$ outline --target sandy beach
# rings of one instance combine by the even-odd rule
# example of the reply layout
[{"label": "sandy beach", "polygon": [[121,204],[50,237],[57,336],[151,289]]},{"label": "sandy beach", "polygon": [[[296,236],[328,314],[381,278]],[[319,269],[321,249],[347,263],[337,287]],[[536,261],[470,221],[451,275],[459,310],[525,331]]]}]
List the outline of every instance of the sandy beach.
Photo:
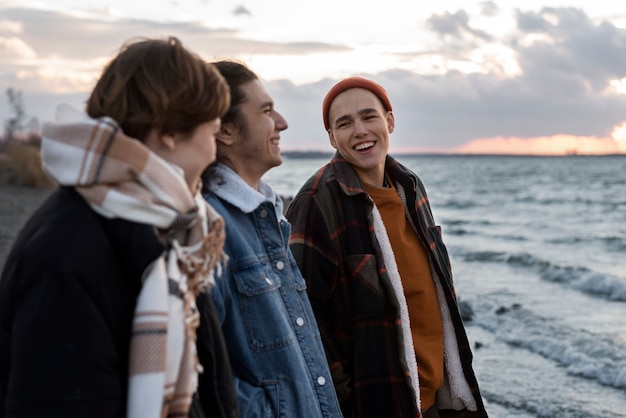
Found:
[{"label": "sandy beach", "polygon": [[43,189],[19,186],[0,181],[0,271],[2,270],[6,258],[11,248],[13,242],[26,221],[50,193],[54,190],[53,188]]}]

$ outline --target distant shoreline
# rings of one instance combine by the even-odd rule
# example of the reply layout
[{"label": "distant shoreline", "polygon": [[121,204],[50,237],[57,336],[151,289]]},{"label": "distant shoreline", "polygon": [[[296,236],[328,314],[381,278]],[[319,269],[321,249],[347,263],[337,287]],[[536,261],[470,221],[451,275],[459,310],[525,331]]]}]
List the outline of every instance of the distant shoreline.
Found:
[{"label": "distant shoreline", "polygon": [[[570,158],[583,157],[587,158],[592,157],[626,157],[626,153],[621,154],[617,153],[611,154],[577,154],[555,155],[525,154],[500,154],[478,153],[462,153],[412,152],[390,152],[391,156],[404,157],[449,157],[453,158],[464,157],[519,157],[526,158],[530,157],[559,158],[563,157]],[[281,154],[284,158],[303,159],[332,158],[335,152],[315,151],[294,151],[282,151]]]}]

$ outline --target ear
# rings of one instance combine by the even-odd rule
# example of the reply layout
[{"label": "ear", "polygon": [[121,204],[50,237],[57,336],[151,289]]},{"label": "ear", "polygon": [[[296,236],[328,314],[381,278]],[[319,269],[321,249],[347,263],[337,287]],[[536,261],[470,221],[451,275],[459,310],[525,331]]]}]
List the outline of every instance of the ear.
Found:
[{"label": "ear", "polygon": [[337,145],[335,140],[334,135],[331,129],[329,129],[328,132],[330,142],[331,146],[335,149],[337,149]]},{"label": "ear", "polygon": [[390,112],[387,112],[387,118],[388,132],[391,133],[394,131],[395,125],[395,119],[393,114],[392,111],[388,111]]},{"label": "ear", "polygon": [[215,136],[216,140],[221,143],[227,146],[232,145],[235,141],[234,135],[236,131],[235,126],[231,123],[222,123],[219,132]]},{"label": "ear", "polygon": [[161,145],[163,147],[170,151],[174,151],[176,147],[176,139],[174,134],[167,134],[161,133],[158,138]]}]

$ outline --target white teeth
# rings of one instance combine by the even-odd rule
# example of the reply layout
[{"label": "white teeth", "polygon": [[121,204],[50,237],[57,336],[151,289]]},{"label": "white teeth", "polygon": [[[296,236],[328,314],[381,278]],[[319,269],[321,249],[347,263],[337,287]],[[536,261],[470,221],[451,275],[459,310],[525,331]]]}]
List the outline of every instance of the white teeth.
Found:
[{"label": "white teeth", "polygon": [[354,147],[355,150],[359,151],[364,149],[369,148],[375,145],[375,143],[373,142],[368,142],[364,143],[361,143]]},{"label": "white teeth", "polygon": [[279,144],[279,140],[278,139],[275,139],[270,141],[272,143],[270,144],[277,145]]}]

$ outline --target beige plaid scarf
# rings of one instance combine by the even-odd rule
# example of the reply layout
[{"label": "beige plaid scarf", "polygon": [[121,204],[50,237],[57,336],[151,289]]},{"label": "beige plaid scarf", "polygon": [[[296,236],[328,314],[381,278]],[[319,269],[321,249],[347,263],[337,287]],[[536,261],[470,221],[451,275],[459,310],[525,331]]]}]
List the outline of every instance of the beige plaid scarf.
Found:
[{"label": "beige plaid scarf", "polygon": [[208,290],[226,257],[222,251],[225,236],[223,220],[203,199],[199,192],[192,195],[180,171],[154,154],[139,141],[125,136],[115,121],[109,118],[96,120],[84,118],[80,122],[65,124],[46,124],[43,129],[42,153],[45,169],[62,185],[73,186],[97,213],[109,218],[117,217],[132,221],[154,225],[167,248],[163,256],[153,262],[144,273],[142,289],[138,298],[133,324],[130,352],[130,366],[127,417],[154,417],[187,416],[192,396],[197,387],[197,373],[202,370],[197,358],[195,342],[199,316],[195,304],[195,297],[202,291]]}]

